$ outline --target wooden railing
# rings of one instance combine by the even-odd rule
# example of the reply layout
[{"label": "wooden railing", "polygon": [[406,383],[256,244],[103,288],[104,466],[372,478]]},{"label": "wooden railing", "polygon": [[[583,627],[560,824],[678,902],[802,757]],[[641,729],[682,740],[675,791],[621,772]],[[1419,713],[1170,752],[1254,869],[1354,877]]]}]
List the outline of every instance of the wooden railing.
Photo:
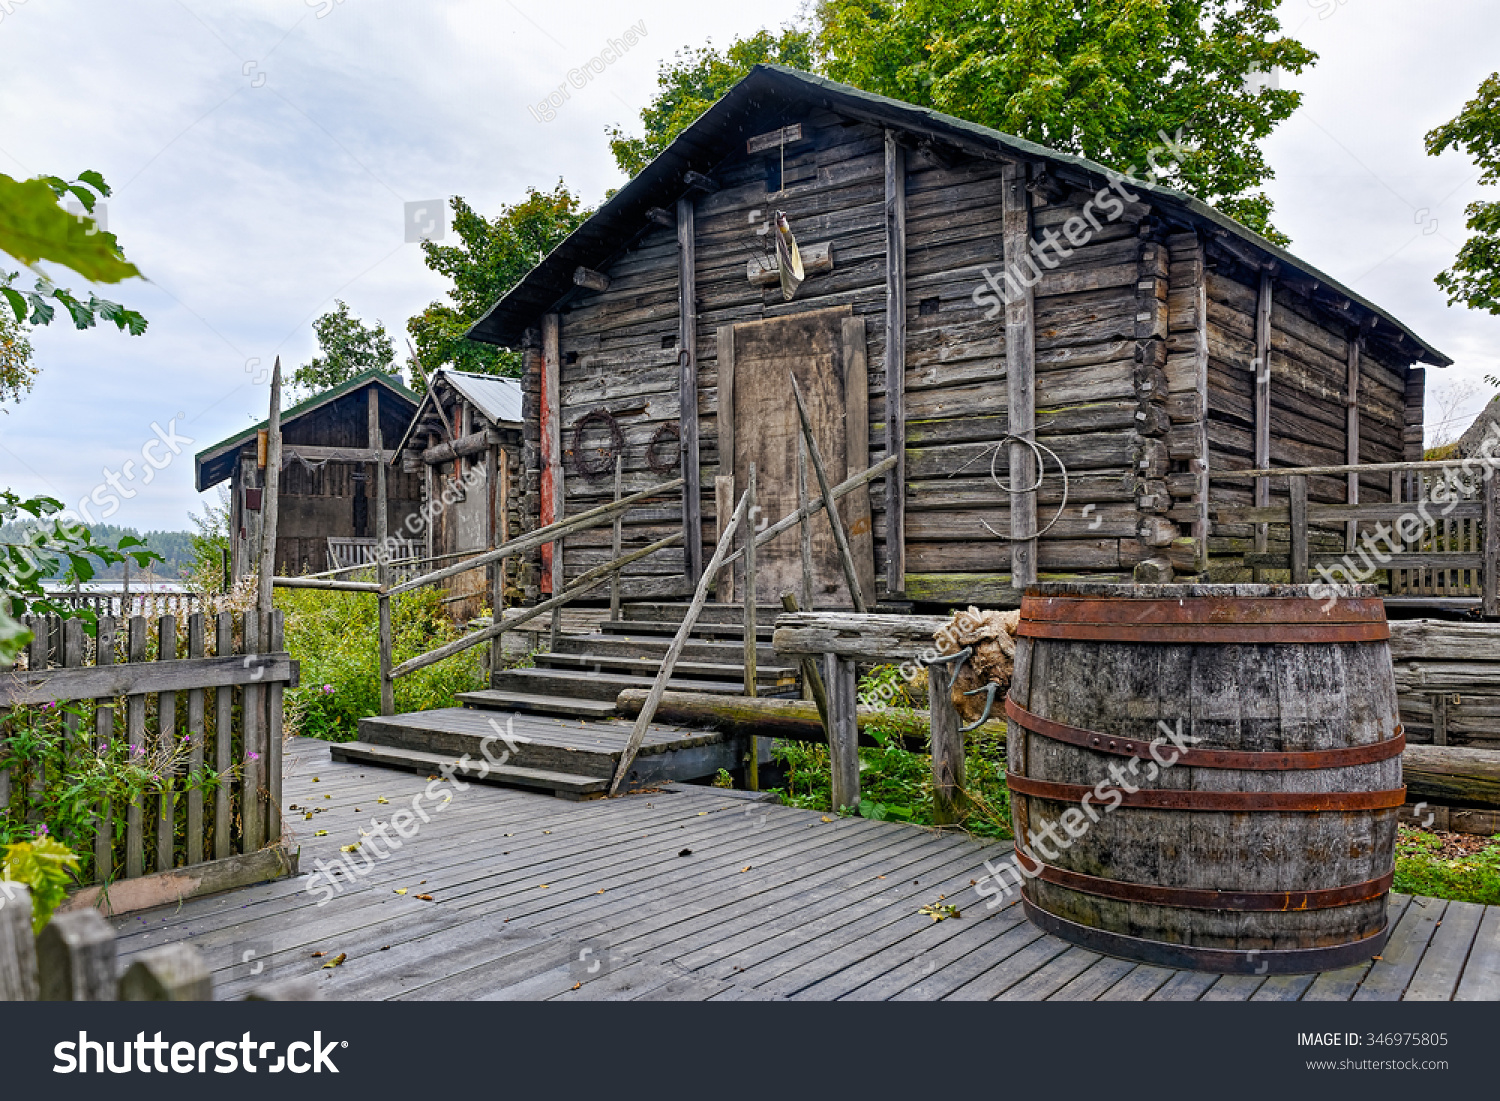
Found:
[{"label": "wooden railing", "polygon": [[[1314,573],[1327,581],[1372,581],[1385,574],[1391,593],[1480,598],[1485,616],[1500,615],[1500,478],[1491,477],[1492,465],[1472,460],[1437,461],[1210,472],[1212,480],[1285,479],[1289,489],[1286,503],[1257,506],[1217,506],[1210,510],[1215,523],[1258,525],[1260,545],[1267,545],[1266,532],[1273,525],[1287,530],[1287,549],[1258,551],[1243,556],[1248,569],[1287,571],[1293,583],[1307,583]],[[1310,479],[1390,473],[1393,500],[1375,503],[1321,503],[1308,500]],[[1315,532],[1326,549],[1313,549]]]},{"label": "wooden railing", "polygon": [[[0,674],[0,760],[11,764],[0,776],[0,812],[11,824],[47,821],[56,831],[68,828],[56,816],[46,768],[62,767],[70,778],[102,774],[122,776],[155,772],[141,795],[108,797],[93,809],[91,835],[59,838],[89,856],[90,881],[107,889],[116,910],[185,898],[206,884],[225,886],[271,878],[289,869],[290,861],[280,850],[283,690],[297,683],[297,665],[283,649],[282,615],[237,617],[222,611],[211,621],[205,616],[116,619],[102,616],[94,639],[87,638],[81,620],[33,617],[26,622],[33,633],[23,668]],[[47,738],[47,749],[26,753],[17,749],[20,734]]]}]

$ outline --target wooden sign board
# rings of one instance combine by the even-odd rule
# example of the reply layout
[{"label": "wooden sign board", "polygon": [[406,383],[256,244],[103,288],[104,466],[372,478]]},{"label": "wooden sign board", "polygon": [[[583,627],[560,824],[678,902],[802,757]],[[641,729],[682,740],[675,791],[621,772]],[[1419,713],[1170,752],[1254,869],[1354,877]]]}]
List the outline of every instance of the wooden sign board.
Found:
[{"label": "wooden sign board", "polygon": [[792,124],[778,130],[752,137],[747,142],[747,154],[753,154],[784,145],[803,141],[803,129],[801,124]]}]

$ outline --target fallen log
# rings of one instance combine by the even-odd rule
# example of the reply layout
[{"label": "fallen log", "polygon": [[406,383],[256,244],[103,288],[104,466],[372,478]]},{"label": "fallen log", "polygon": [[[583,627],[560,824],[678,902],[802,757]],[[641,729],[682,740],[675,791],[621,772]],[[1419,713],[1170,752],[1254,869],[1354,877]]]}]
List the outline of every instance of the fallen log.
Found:
[{"label": "fallen log", "polygon": [[[655,717],[657,721],[711,728],[728,732],[812,743],[827,744],[826,735],[816,706],[812,701],[763,697],[755,698],[696,692],[668,691],[663,695]],[[647,696],[645,689],[626,689],[617,696],[616,707],[626,718],[638,715]],[[862,705],[858,709],[858,723],[861,730],[861,745],[879,744],[863,730],[877,721],[885,709]],[[999,739],[1003,745],[1005,722],[992,719],[974,733],[980,736]],[[928,720],[926,711],[917,711],[914,717],[926,728]]]},{"label": "fallen log", "polygon": [[1416,745],[1407,747],[1403,755],[1403,770],[1408,802],[1425,802],[1447,806],[1485,809],[1500,808],[1500,753],[1488,750],[1461,747]]}]

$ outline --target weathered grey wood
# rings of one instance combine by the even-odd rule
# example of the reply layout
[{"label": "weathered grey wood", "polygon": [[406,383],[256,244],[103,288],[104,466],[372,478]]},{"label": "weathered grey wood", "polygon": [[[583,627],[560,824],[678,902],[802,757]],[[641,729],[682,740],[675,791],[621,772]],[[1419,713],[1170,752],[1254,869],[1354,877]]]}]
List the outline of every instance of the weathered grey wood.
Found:
[{"label": "weathered grey wood", "polygon": [[907,233],[906,152],[898,132],[889,129],[884,132],[885,280],[885,381],[886,403],[885,441],[886,455],[896,457],[896,466],[885,482],[885,511],[887,526],[887,556],[886,589],[891,594],[905,592],[905,536],[904,532],[906,475],[904,464],[906,444],[905,387],[907,314],[906,237]]},{"label": "weathered grey wood", "polygon": [[[273,586],[279,588],[292,588],[371,593],[380,593],[380,587],[377,582],[360,582],[318,578],[288,577],[274,577]],[[368,566],[361,566],[360,569],[368,569]]]},{"label": "weathered grey wood", "polygon": [[0,879],[0,1002],[35,1001],[39,997],[35,943],[32,927],[32,906],[29,888],[24,884]]},{"label": "weathered grey wood", "polygon": [[[450,442],[428,446],[420,454],[425,465],[432,466],[452,462],[458,459],[481,454],[501,444],[502,439],[499,433],[493,429],[486,429],[470,433]],[[385,455],[386,464],[393,461],[394,452],[382,450],[377,452],[372,447],[368,453]],[[439,417],[445,428],[446,421]]]},{"label": "weathered grey wood", "polygon": [[245,995],[244,1001],[322,1001],[322,991],[316,978],[304,976],[299,976],[261,985],[253,989]]},{"label": "weathered grey wood", "polygon": [[276,575],[275,561],[279,514],[278,501],[282,451],[281,424],[281,374],[278,354],[274,364],[270,382],[270,396],[261,516],[262,520],[261,543],[257,576],[257,608],[267,613],[272,606],[272,578]]},{"label": "weathered grey wood", "polygon": [[[1360,410],[1358,405],[1361,341],[1357,336],[1352,335],[1348,341],[1347,362],[1345,434],[1345,462],[1351,466],[1359,464],[1360,444]],[[1347,476],[1346,501],[1350,505],[1359,504],[1359,475],[1351,471]],[[1352,550],[1356,547],[1357,524],[1351,521],[1346,524],[1345,541],[1346,550]]]},{"label": "weathered grey wood", "polygon": [[1392,658],[1399,668],[1402,662],[1500,662],[1500,627],[1490,624],[1466,623],[1426,619],[1390,620]]},{"label": "weathered grey wood", "polygon": [[931,743],[931,765],[934,789],[934,824],[951,825],[962,821],[964,810],[965,762],[963,737],[960,731],[959,717],[951,697],[953,682],[949,667],[945,665],[928,665],[928,679]]},{"label": "weathered grey wood", "polygon": [[1448,742],[1447,720],[1448,698],[1448,693],[1439,693],[1432,696],[1432,741],[1435,746],[1446,746]]},{"label": "weathered grey wood", "polygon": [[[94,882],[106,882],[113,877],[114,807],[107,801],[99,810],[96,820],[94,843]],[[97,668],[106,668],[114,664],[116,638],[118,623],[115,617],[99,617],[96,625],[95,664]],[[113,743],[115,714],[114,693],[96,701],[94,743],[96,750],[106,750]]]},{"label": "weathered grey wood", "polygon": [[[186,735],[190,745],[188,767],[190,774],[202,777],[205,763],[205,687],[197,687],[188,690],[186,716]],[[203,862],[205,830],[203,789],[200,783],[194,783],[187,792],[186,858],[189,865]],[[201,661],[206,655],[205,616],[201,613],[194,613],[188,619],[188,659]]]},{"label": "weathered grey wood", "polygon": [[840,612],[793,612],[777,617],[773,645],[779,654],[817,655],[831,653],[862,662],[898,662],[914,660],[924,655],[936,656],[935,633],[950,621],[939,616],[863,615]]},{"label": "weathered grey wood", "polygon": [[[1254,466],[1263,470],[1271,465],[1271,405],[1270,392],[1271,370],[1271,320],[1273,301],[1273,278],[1270,270],[1261,270],[1256,304],[1255,331],[1256,348],[1254,364],[1255,377],[1254,400]],[[1268,478],[1256,478],[1253,500],[1258,507],[1270,504],[1270,490]],[[1255,549],[1260,554],[1267,550],[1268,528],[1264,524],[1256,526]],[[1255,580],[1262,580],[1258,572]]]},{"label": "weathered grey wood", "polygon": [[[168,787],[175,782],[173,777],[163,776],[163,791],[158,800],[158,816],[156,846],[156,870],[163,871],[173,867],[176,801],[175,792]],[[164,755],[172,753],[176,745],[176,692],[165,691],[158,694],[158,748]],[[176,661],[176,619],[172,616],[161,616],[158,621],[158,661]]]},{"label": "weathered grey wood", "polygon": [[680,400],[679,421],[682,470],[684,478],[683,515],[685,557],[688,581],[696,585],[703,571],[698,401],[697,338],[697,277],[695,213],[696,205],[694,197],[688,194],[677,201],[678,276],[678,392]]},{"label": "weathered grey wood", "polygon": [[1488,906],[1477,933],[1459,985],[1454,997],[1457,1001],[1500,1001],[1500,907]]},{"label": "weathered grey wood", "polygon": [[289,853],[277,845],[206,862],[200,865],[176,867],[166,872],[154,872],[140,877],[120,880],[108,886],[89,886],[73,894],[65,904],[70,912],[86,909],[114,916],[162,906],[181,907],[190,900],[297,874],[298,864],[295,853]]},{"label": "weathered grey wood", "polygon": [[573,281],[576,286],[600,292],[608,290],[611,284],[609,276],[605,274],[579,265],[573,272]]},{"label": "weathered grey wood", "polygon": [[1500,809],[1500,756],[1491,751],[1466,747],[1409,745],[1402,755],[1403,777],[1411,802],[1426,800],[1436,804]]},{"label": "weathered grey wood", "polygon": [[[390,598],[387,590],[390,585],[388,511],[388,489],[385,462],[374,464],[375,515],[377,580],[381,590],[377,598],[377,609],[380,663],[380,714],[395,714],[394,685],[391,675],[393,639]],[[368,391],[368,438],[371,449],[377,454],[383,452],[383,437],[380,423],[379,388],[371,387]],[[270,738],[279,739],[280,730],[270,730]],[[267,605],[263,613],[268,616],[272,609]],[[264,628],[269,631],[269,622]]]},{"label": "weathered grey wood", "polygon": [[[799,524],[804,517],[814,515],[824,507],[824,498],[821,494],[810,502],[806,509],[799,509],[774,523],[756,536],[757,547],[762,546]],[[840,500],[859,487],[884,474],[896,465],[896,457],[889,456],[864,471],[852,476],[833,488],[832,495],[834,501]],[[739,561],[743,555],[743,548],[729,555],[724,562],[727,566]]]},{"label": "weathered grey wood", "polygon": [[90,908],[72,912],[56,914],[36,939],[36,958],[40,1001],[114,1001],[117,993],[115,932],[98,912]]},{"label": "weathered grey wood", "polygon": [[560,537],[590,529],[611,521],[615,514],[626,511],[649,499],[670,493],[682,487],[684,483],[680,477],[630,495],[617,502],[610,502],[518,537],[498,548],[468,557],[463,561],[390,587],[389,592],[394,596],[430,584],[434,584],[505,558],[516,557],[541,547]]},{"label": "weathered grey wood", "polygon": [[1492,475],[1484,484],[1483,500],[1484,510],[1484,540],[1482,572],[1482,613],[1488,617],[1500,616],[1500,478]]},{"label": "weathered grey wood", "polygon": [[861,800],[858,752],[857,670],[855,664],[830,653],[824,657],[824,672],[828,698],[828,723],[829,751],[832,774],[832,805],[835,810],[847,808],[856,812]]},{"label": "weathered grey wood", "polygon": [[629,770],[648,730],[676,663],[707,600],[710,584],[723,564],[736,532],[745,520],[748,507],[748,494],[742,496],[718,544],[706,570],[698,582],[693,599],[686,611],[680,628],[667,652],[621,756],[609,790],[611,796],[616,795]]},{"label": "weathered grey wood", "polygon": [[811,514],[809,510],[809,476],[806,446],[806,441],[799,436],[797,442],[798,451],[797,476],[798,511],[800,516],[799,529],[799,546],[801,597],[802,604],[810,610],[813,608],[814,579]]},{"label": "weathered grey wood", "polygon": [[[734,507],[734,479],[732,475],[717,475],[715,479],[715,511],[716,539],[721,537]],[[734,572],[731,568],[721,571],[716,583],[715,600],[721,604],[732,604],[734,600]]]},{"label": "weathered grey wood", "polygon": [[[833,271],[834,263],[831,242],[820,242],[803,247],[798,246],[805,277]],[[746,261],[746,277],[752,285],[762,287],[779,285],[780,277],[779,263],[773,254],[767,262],[758,257],[753,257]]]},{"label": "weathered grey wood", "polygon": [[[749,466],[746,493],[748,523],[746,527],[749,534],[744,547],[745,590],[743,600],[743,674],[744,696],[754,698],[757,694],[757,650],[758,638],[756,629],[757,591],[755,528],[759,515],[757,503],[757,478],[756,465],[752,462]],[[749,790],[759,791],[758,740],[752,736],[746,773]]]},{"label": "weathered grey wood", "polygon": [[502,621],[407,660],[392,670],[391,677],[396,679],[443,660],[471,647],[516,630],[523,624],[541,615],[559,610],[565,605],[601,584],[605,578],[629,565],[680,543],[682,533],[674,533],[647,546],[628,553],[617,560],[595,567],[581,575],[566,589],[517,615],[505,617]]},{"label": "weathered grey wood", "polygon": [[133,958],[120,979],[118,1000],[130,1002],[211,1001],[213,997],[213,982],[211,973],[201,953],[190,944],[178,943],[165,945],[145,951]]},{"label": "weathered grey wood", "polygon": [[1308,555],[1308,486],[1306,477],[1299,476],[1289,479],[1290,508],[1291,562],[1291,580],[1293,584],[1306,584],[1309,576]]},{"label": "weathered grey wood", "polygon": [[[723,457],[719,476],[732,478],[736,443],[735,432],[736,427],[734,411],[736,374],[734,325],[728,324],[718,326],[716,333],[717,359],[717,426],[718,452]],[[733,493],[725,505],[719,522],[720,530],[734,504]]]},{"label": "weathered grey wood", "polygon": [[[262,792],[266,773],[264,769],[266,736],[265,691],[262,682],[251,680],[242,690],[241,725],[242,729],[241,786],[241,828],[242,852],[250,853],[262,847],[264,837],[265,810]],[[262,649],[261,615],[253,610],[246,612],[243,622],[243,647],[246,655],[258,655]],[[256,665],[257,658],[251,657],[247,663]]]},{"label": "weathered grey wood", "polygon": [[[257,662],[246,663],[242,658],[181,659],[158,663],[144,663],[144,656],[126,663],[91,667],[50,669],[39,673],[13,673],[0,680],[0,707],[67,700],[180,691],[196,687],[206,688],[233,685],[281,682],[296,685],[298,665],[285,653],[261,655]],[[144,642],[138,653],[145,655]]]},{"label": "weathered grey wood", "polygon": [[[144,870],[144,845],[142,797],[138,796],[130,801],[127,812],[125,864],[126,877],[140,876]],[[146,752],[146,695],[140,689],[138,680],[135,685],[136,691],[126,697],[126,738],[128,746],[138,748],[141,754]],[[148,640],[148,623],[144,617],[134,616],[129,619],[127,645],[127,662],[133,665],[145,662]],[[83,674],[88,670],[63,670],[60,675]],[[75,695],[99,696],[101,692],[91,691]]]},{"label": "weathered grey wood", "polygon": [[[867,609],[859,581],[858,572],[838,508],[827,508],[826,513],[838,552],[845,582],[856,610],[864,613]],[[807,409],[794,375],[788,374],[809,458],[819,484],[822,500],[835,500]]]},{"label": "weathered grey wood", "polygon": [[[818,717],[827,740],[829,732],[829,714],[826,690],[813,651],[800,656],[800,665],[805,690],[815,704]],[[798,610],[797,598],[792,592],[783,592],[780,596],[783,609],[787,612],[795,614]]]},{"label": "weathered grey wood", "polygon": [[[217,685],[215,699],[215,723],[214,768],[219,779],[214,792],[214,836],[213,855],[216,860],[226,859],[233,852],[232,821],[232,788],[231,771],[233,767],[231,733],[233,720],[233,687]],[[215,628],[215,654],[220,661],[233,659],[233,614],[224,610],[216,615]]]},{"label": "weathered grey wood", "polygon": [[[1034,439],[1036,410],[1036,354],[1034,286],[1024,279],[1022,258],[1029,256],[1032,247],[1030,198],[1025,164],[1013,163],[1004,166],[1001,188],[1004,252],[1007,273],[1014,275],[1019,285],[1005,299],[1006,382],[1009,434],[1025,439]],[[1022,588],[1037,581],[1037,511],[1034,484],[1038,474],[1035,456],[1027,445],[1013,439],[1008,450],[1007,477],[1011,490],[1010,532],[1012,585]]]},{"label": "weathered grey wood", "polygon": [[[282,750],[284,731],[284,684],[272,681],[266,688],[266,710],[267,724],[266,755],[267,791],[265,840],[270,846],[280,842],[282,834],[281,796],[283,779]],[[267,618],[270,649],[279,652],[284,645],[284,612],[274,609]]]},{"label": "weathered grey wood", "polygon": [[1460,979],[1464,972],[1487,908],[1470,902],[1449,901],[1437,928],[1403,997],[1409,1001],[1448,1001],[1454,998]]},{"label": "weathered grey wood", "polygon": [[[617,620],[620,614],[621,600],[621,582],[619,570],[611,575],[609,611],[611,620]],[[617,513],[612,523],[611,560],[617,560],[622,556],[623,514]],[[613,500],[617,502],[622,498],[623,475],[623,454],[616,454],[613,489]]]}]

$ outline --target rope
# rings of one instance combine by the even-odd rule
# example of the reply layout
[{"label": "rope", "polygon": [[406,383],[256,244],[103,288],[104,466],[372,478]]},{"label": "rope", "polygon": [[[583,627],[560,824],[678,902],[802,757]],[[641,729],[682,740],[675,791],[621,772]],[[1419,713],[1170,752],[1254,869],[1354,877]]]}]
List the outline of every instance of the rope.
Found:
[{"label": "rope", "polygon": [[[965,470],[989,450],[990,456],[989,470],[991,479],[1002,492],[1009,494],[1036,492],[1041,487],[1046,476],[1046,464],[1042,456],[1043,452],[1051,456],[1058,468],[1062,478],[1062,499],[1057,511],[1049,522],[1027,539],[1038,539],[1056,525],[1066,509],[1070,490],[1070,478],[1066,466],[1056,452],[1050,448],[1026,437],[1007,433],[997,441],[981,444],[982,450],[949,477],[953,477]],[[1022,444],[1031,449],[1036,461],[1036,481],[1030,486],[1021,490],[1014,489],[1002,479],[997,469],[998,459],[1005,445],[1012,442]],[[1011,536],[1003,534],[981,519],[982,526],[997,538],[1011,542]]]}]

